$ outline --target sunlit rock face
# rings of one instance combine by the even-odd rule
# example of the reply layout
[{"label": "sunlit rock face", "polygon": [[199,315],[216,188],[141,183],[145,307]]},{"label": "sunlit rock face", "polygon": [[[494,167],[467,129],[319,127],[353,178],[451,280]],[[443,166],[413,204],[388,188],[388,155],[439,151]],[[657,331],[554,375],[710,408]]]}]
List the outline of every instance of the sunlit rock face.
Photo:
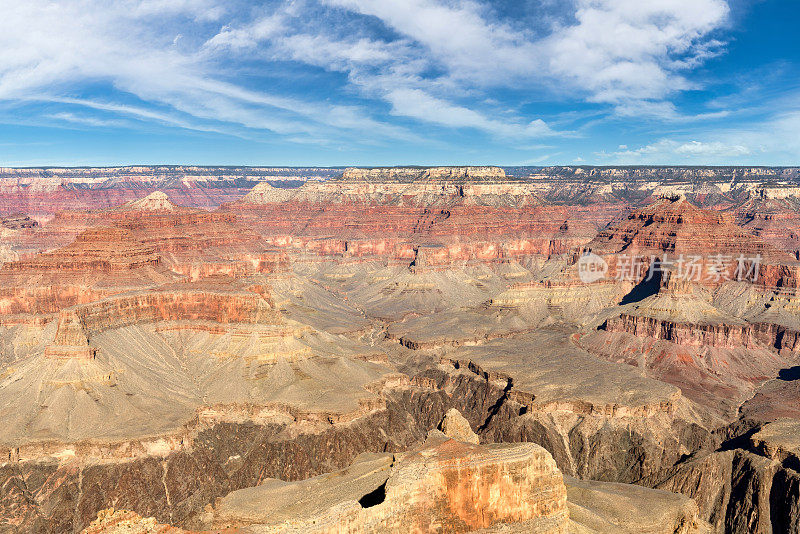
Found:
[{"label": "sunlit rock face", "polygon": [[404,167],[366,168],[349,168],[345,169],[342,176],[343,180],[385,181],[394,180],[400,181],[407,180],[462,180],[466,181],[495,180],[502,180],[506,178],[506,174],[504,170],[498,167],[484,167]]},{"label": "sunlit rock face", "polygon": [[566,490],[556,464],[545,450],[533,444],[477,446],[454,440],[441,433],[433,433],[420,448],[398,455],[365,457],[342,472],[291,484],[269,481],[259,487],[232,493],[220,501],[206,518],[207,525],[215,529],[236,527],[277,532],[467,532],[504,524],[527,523],[537,528],[537,532],[567,532]]},{"label": "sunlit rock face", "polygon": [[296,189],[279,189],[267,184],[260,184],[239,201],[223,207],[223,211],[234,213],[262,234],[274,245],[320,253],[409,264],[445,267],[464,262],[508,261],[563,253],[589,240],[596,231],[595,212],[585,209],[577,211],[561,206],[543,203],[529,182],[507,177],[500,168],[449,168],[409,168],[347,169],[341,178],[324,182],[309,182]]}]

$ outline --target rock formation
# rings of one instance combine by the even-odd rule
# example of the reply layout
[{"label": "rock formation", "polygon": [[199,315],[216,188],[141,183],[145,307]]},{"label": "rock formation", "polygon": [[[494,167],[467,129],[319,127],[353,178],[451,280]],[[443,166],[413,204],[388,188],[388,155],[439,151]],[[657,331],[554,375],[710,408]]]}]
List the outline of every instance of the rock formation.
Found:
[{"label": "rock formation", "polygon": [[343,472],[291,484],[268,480],[257,487],[232,493],[217,503],[208,520],[211,527],[217,529],[254,525],[250,528],[282,532],[469,532],[506,523],[528,523],[528,531],[555,533],[566,532],[568,517],[565,488],[556,464],[545,450],[534,444],[510,444],[478,446],[453,440],[442,434],[433,433],[420,448],[402,454],[371,457],[359,460]]},{"label": "rock formation", "polygon": [[46,272],[106,272],[132,270],[145,267],[159,267],[161,261],[152,247],[148,247],[136,240],[130,232],[120,228],[100,227],[90,229],[79,235],[73,243],[56,251],[39,255],[32,259],[8,263],[3,266],[4,271],[37,273]]},{"label": "rock formation", "polygon": [[439,426],[439,430],[447,436],[457,441],[475,444],[479,444],[479,437],[472,430],[469,423],[457,409],[453,408],[447,412]]},{"label": "rock formation", "polygon": [[154,518],[143,518],[134,512],[110,509],[100,511],[96,520],[87,528],[83,530],[83,534],[188,534],[186,530],[158,523]]},{"label": "rock formation", "polygon": [[791,196],[772,198],[759,195],[752,198],[733,209],[736,223],[771,244],[776,248],[790,252],[797,258],[800,251],[800,234],[797,230],[800,219],[800,200],[796,193]]},{"label": "rock formation", "polygon": [[[681,196],[660,199],[651,205],[631,213],[625,221],[600,232],[584,249],[609,259],[609,277],[632,277],[637,281],[643,278],[654,261],[669,262],[669,268],[678,271],[680,275],[702,283],[714,285],[729,280],[746,278],[770,287],[796,287],[798,263],[788,254],[770,246],[760,238],[735,226],[732,217],[725,213],[697,208]],[[753,269],[753,258],[758,258],[758,272]]]},{"label": "rock formation", "polygon": [[477,180],[503,180],[506,176],[505,171],[498,167],[388,167],[384,168],[348,168],[344,170],[342,179],[353,181],[373,181],[382,182],[428,180],[461,180],[467,182],[473,182]]}]

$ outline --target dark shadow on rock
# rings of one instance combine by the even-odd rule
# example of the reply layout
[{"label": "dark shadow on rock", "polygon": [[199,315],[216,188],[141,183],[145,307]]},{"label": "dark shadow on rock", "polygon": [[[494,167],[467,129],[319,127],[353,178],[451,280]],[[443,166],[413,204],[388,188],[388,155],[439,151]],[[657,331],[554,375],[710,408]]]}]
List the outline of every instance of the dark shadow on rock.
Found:
[{"label": "dark shadow on rock", "polygon": [[362,508],[367,508],[375,506],[384,502],[386,494],[386,482],[385,482],[377,488],[371,492],[361,497],[358,501]]},{"label": "dark shadow on rock", "polygon": [[749,450],[750,446],[750,438],[761,429],[760,425],[750,429],[746,432],[723,442],[717,450],[719,451],[723,451],[739,449]]},{"label": "dark shadow on rock", "polygon": [[770,515],[772,530],[774,534],[794,533],[798,532],[798,508],[791,503],[797,503],[800,498],[800,476],[793,474],[786,470],[779,470],[774,476],[770,490]]},{"label": "dark shadow on rock", "polygon": [[800,379],[800,366],[795,366],[790,368],[782,369],[779,371],[778,376],[779,379],[785,381],[792,381]]},{"label": "dark shadow on rock", "polygon": [[650,296],[657,294],[660,288],[662,273],[658,271],[654,271],[652,277],[648,280],[649,273],[620,301],[620,305],[623,305],[640,301]]}]

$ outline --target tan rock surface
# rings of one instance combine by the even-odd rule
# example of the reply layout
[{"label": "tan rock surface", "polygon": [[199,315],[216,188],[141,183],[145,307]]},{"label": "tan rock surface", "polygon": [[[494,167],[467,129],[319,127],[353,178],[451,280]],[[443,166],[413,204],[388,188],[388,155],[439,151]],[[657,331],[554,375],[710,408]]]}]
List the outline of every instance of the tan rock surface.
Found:
[{"label": "tan rock surface", "polygon": [[107,509],[101,511],[95,521],[81,532],[84,534],[190,534],[190,531],[159,523],[153,518],[143,518],[134,512],[122,510]]},{"label": "tan rock surface", "polygon": [[479,444],[479,437],[473,432],[469,423],[457,409],[451,408],[445,415],[438,428],[448,437],[457,441],[475,444]]},{"label": "tan rock surface", "polygon": [[551,533],[565,532],[567,518],[566,495],[560,473],[548,453],[535,444],[509,444],[481,446],[455,441],[440,433],[432,432],[423,447],[407,453],[365,458],[344,471],[293,484],[269,481],[263,486],[232,493],[218,503],[207,520],[213,528],[244,526],[251,532],[467,532],[496,525],[548,518]]},{"label": "tan rock surface", "polygon": [[660,490],[655,490],[634,485],[580,480],[570,477],[564,477],[568,498],[568,505],[571,521],[577,524],[573,532],[636,534],[711,534],[711,526],[700,518],[696,503],[688,497]]}]

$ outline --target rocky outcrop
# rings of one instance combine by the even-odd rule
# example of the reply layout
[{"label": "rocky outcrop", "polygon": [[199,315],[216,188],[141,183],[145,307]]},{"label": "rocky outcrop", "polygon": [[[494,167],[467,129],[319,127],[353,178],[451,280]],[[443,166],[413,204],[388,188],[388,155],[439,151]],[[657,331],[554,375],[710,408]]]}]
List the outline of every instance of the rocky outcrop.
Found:
[{"label": "rocky outcrop", "polygon": [[[234,491],[205,509],[191,524],[202,529],[271,532],[532,532],[540,533],[597,532],[696,534],[710,532],[709,525],[698,517],[698,507],[689,497],[631,485],[578,480],[561,475],[546,451],[534,444],[476,445],[457,440],[437,431],[430,431],[424,444],[402,453],[361,454],[345,469],[296,482],[266,479],[257,486]],[[135,532],[148,532],[147,528],[168,528],[151,518],[145,520],[132,512],[102,511],[86,532],[105,527],[112,533],[123,526]],[[455,418],[459,412],[451,410],[446,417]]]},{"label": "rocky outcrop", "polygon": [[[554,419],[546,407],[557,400],[544,395],[534,406],[516,394],[508,396],[500,386],[471,372],[446,378],[433,376],[415,378],[410,386],[396,383],[385,392],[386,406],[365,410],[350,418],[312,418],[313,414],[288,412],[291,417],[277,416],[276,408],[236,412],[222,406],[200,426],[184,430],[169,439],[135,440],[106,445],[65,446],[53,443],[36,453],[33,445],[20,448],[15,455],[24,460],[4,467],[3,478],[8,487],[20,487],[22,494],[10,494],[0,513],[30,527],[45,519],[56,523],[54,516],[67,502],[76,503],[79,513],[62,517],[59,524],[87,526],[98,510],[112,505],[156,518],[159,522],[188,526],[207,503],[233,490],[254,486],[270,477],[296,481],[350,465],[360,452],[402,452],[426,434],[424,429],[436,426],[450,407],[458,407],[487,441],[529,441],[543,444],[563,468],[588,476],[617,480],[636,480],[644,473],[658,472],[679,457],[682,451],[699,447],[700,436],[678,422],[664,419],[661,411],[642,421],[619,406],[614,416],[566,411]],[[19,507],[26,502],[24,495],[34,495],[38,505],[26,512]],[[681,435],[680,442],[664,442],[666,436]],[[227,377],[223,388],[233,389],[236,382]],[[525,406],[531,406],[524,417],[519,416]],[[334,379],[340,383],[350,379],[343,376]],[[567,367],[576,367],[575,362],[567,360]],[[614,376],[601,370],[599,376]],[[69,460],[54,461],[55,456]],[[617,397],[616,387],[609,390]],[[120,373],[121,380],[130,372]]]},{"label": "rocky outcrop", "polygon": [[215,529],[246,526],[278,532],[424,532],[433,530],[444,532],[468,532],[501,524],[529,522],[538,527],[537,532],[566,533],[567,520],[566,493],[560,473],[548,453],[535,444],[511,444],[479,446],[454,440],[434,431],[422,447],[408,452],[363,460],[336,474],[292,484],[268,481],[257,487],[232,493],[217,503],[207,522]]},{"label": "rocky outcrop", "polygon": [[274,323],[280,321],[280,316],[263,297],[251,292],[222,291],[217,288],[201,287],[188,288],[176,287],[170,290],[165,290],[130,293],[109,298],[71,309],[64,313],[60,326],[68,321],[67,317],[75,316],[86,332],[91,335],[107,330],[131,325],[149,323],[160,321],[210,321],[221,324],[236,323]]},{"label": "rocky outcrop", "polygon": [[[676,280],[674,270],[661,274],[660,286],[657,293],[632,304],[620,315],[609,317],[602,326],[603,330],[613,333],[626,333],[637,337],[668,341],[684,347],[702,347],[768,349],[783,353],[792,353],[799,347],[800,325],[792,318],[797,305],[797,298],[794,291],[782,292],[771,292],[745,283],[755,304],[749,309],[738,309],[728,304],[729,312],[716,307],[711,294],[703,290],[701,285],[683,280]],[[716,301],[721,305],[729,300],[728,294],[743,288],[722,288],[716,292]],[[762,308],[757,304],[759,300],[763,301]]]},{"label": "rocky outcrop", "polygon": [[508,178],[498,169],[499,173],[472,174],[468,171],[455,169],[444,172],[421,170],[394,172],[379,169],[366,171],[358,170],[346,173],[342,178],[323,182],[308,182],[295,189],[280,189],[265,183],[259,184],[238,203],[250,206],[267,205],[284,202],[306,202],[312,204],[329,203],[333,204],[368,203],[386,206],[427,207],[447,207],[456,205],[509,207],[518,208],[540,202],[529,183]]},{"label": "rocky outcrop", "polygon": [[[707,285],[718,285],[728,280],[749,280],[768,287],[796,287],[798,267],[793,257],[771,246],[762,239],[735,226],[731,214],[697,208],[681,196],[661,199],[649,206],[632,212],[624,222],[601,231],[584,249],[604,257],[609,263],[608,276],[612,278],[627,278],[638,281],[644,278],[652,264],[657,261],[657,267],[676,271],[676,275]],[[752,268],[753,258],[758,258],[758,270]]]},{"label": "rocky outcrop", "polygon": [[800,197],[800,187],[796,187],[785,185],[784,186],[766,187],[761,187],[752,189],[748,192],[751,198],[768,199],[784,199],[792,197]]},{"label": "rocky outcrop", "polygon": [[682,495],[660,490],[654,490],[635,485],[581,480],[565,476],[564,481],[567,491],[570,520],[577,525],[575,532],[640,534],[638,533],[681,534],[708,534],[712,532],[710,525],[701,518],[697,505],[693,500]]},{"label": "rocky outcrop", "polygon": [[70,244],[54,251],[36,255],[32,258],[8,262],[0,266],[0,311],[4,314],[54,314],[65,308],[94,301],[120,292],[151,287],[174,281],[177,275],[169,271],[153,248],[135,239],[128,230],[114,227],[100,227],[84,231]]},{"label": "rocky outcrop", "polygon": [[182,166],[133,166],[127,167],[45,168],[0,168],[0,213],[24,212],[36,217],[48,218],[65,209],[105,209],[135,200],[156,191],[163,191],[176,205],[214,209],[222,203],[235,201],[259,182],[284,183],[295,184],[306,180],[331,177],[340,174],[342,170],[315,168],[216,167]]},{"label": "rocky outcrop", "polygon": [[38,226],[38,222],[23,214],[12,214],[8,215],[0,216],[0,225],[4,228],[14,230],[30,228],[35,228]]},{"label": "rocky outcrop", "polygon": [[87,528],[82,531],[82,534],[190,534],[186,530],[159,523],[153,518],[143,518],[134,512],[110,508],[99,512],[97,517]]},{"label": "rocky outcrop", "polygon": [[50,253],[42,254],[33,259],[6,263],[1,267],[6,271],[35,273],[44,272],[63,272],[67,271],[104,272],[121,271],[146,267],[159,267],[160,259],[153,249],[136,240],[129,231],[119,228],[104,227],[90,229],[79,235],[71,245]]},{"label": "rocky outcrop", "polygon": [[466,443],[479,444],[479,437],[473,432],[469,423],[459,411],[452,407],[445,415],[438,428],[441,432],[452,439]]},{"label": "rocky outcrop", "polygon": [[625,332],[636,336],[668,341],[682,346],[735,348],[740,347],[751,348],[766,347],[781,351],[796,352],[800,347],[800,333],[795,329],[768,323],[745,324],[737,321],[733,324],[719,323],[710,323],[702,324],[677,322],[639,315],[623,314],[605,321],[605,329],[609,332]]},{"label": "rocky outcrop", "polygon": [[746,201],[733,209],[734,216],[737,224],[768,242],[777,248],[790,252],[797,258],[800,250],[800,233],[797,226],[800,221],[800,198],[795,197],[777,198],[764,198],[759,195]]},{"label": "rocky outcrop", "polygon": [[591,210],[577,211],[560,206],[543,206],[524,184],[493,183],[461,185],[446,181],[417,183],[387,182],[366,183],[362,182],[330,181],[323,183],[309,183],[288,193],[260,184],[240,202],[222,207],[223,211],[234,213],[240,221],[255,229],[273,245],[315,253],[367,259],[376,258],[419,265],[448,266],[467,261],[506,261],[538,255],[550,256],[563,253],[588,241],[595,233]]},{"label": "rocky outcrop", "polygon": [[[99,233],[102,227],[108,227],[109,240],[113,246],[115,232],[125,234],[122,243],[125,247],[125,239],[132,239],[159,256],[161,264],[167,268],[196,280],[222,274],[238,278],[258,273],[285,272],[288,268],[288,259],[283,251],[277,250],[251,229],[238,223],[235,214],[211,212],[174,205],[163,193],[157,192],[113,209],[92,211],[63,211],[50,221],[40,235],[39,248],[49,246],[51,235],[57,242],[87,228],[72,244],[56,252],[63,253],[78,248],[84,234]],[[28,261],[38,263],[50,257],[49,253],[36,256]],[[96,255],[104,260],[112,256],[106,251],[98,250]]]},{"label": "rocky outcrop", "polygon": [[758,533],[795,533],[800,520],[799,510],[796,504],[800,480],[797,470],[782,465],[777,461],[743,449],[734,449],[705,455],[687,460],[668,471],[659,479],[644,481],[648,483],[656,483],[657,487],[682,493],[691,497],[698,503],[701,517],[706,518],[714,527],[716,531],[735,534]]},{"label": "rocky outcrop", "polygon": [[140,199],[126,203],[122,208],[125,209],[141,211],[173,211],[176,207],[169,199],[168,195],[160,191],[156,191]]},{"label": "rocky outcrop", "polygon": [[625,332],[638,337],[646,337],[661,340],[669,341],[678,345],[698,347],[702,346],[723,347],[729,348],[754,346],[750,333],[750,327],[742,324],[704,324],[682,323],[639,315],[622,314],[618,317],[610,319],[605,323],[605,330],[609,332]]}]

